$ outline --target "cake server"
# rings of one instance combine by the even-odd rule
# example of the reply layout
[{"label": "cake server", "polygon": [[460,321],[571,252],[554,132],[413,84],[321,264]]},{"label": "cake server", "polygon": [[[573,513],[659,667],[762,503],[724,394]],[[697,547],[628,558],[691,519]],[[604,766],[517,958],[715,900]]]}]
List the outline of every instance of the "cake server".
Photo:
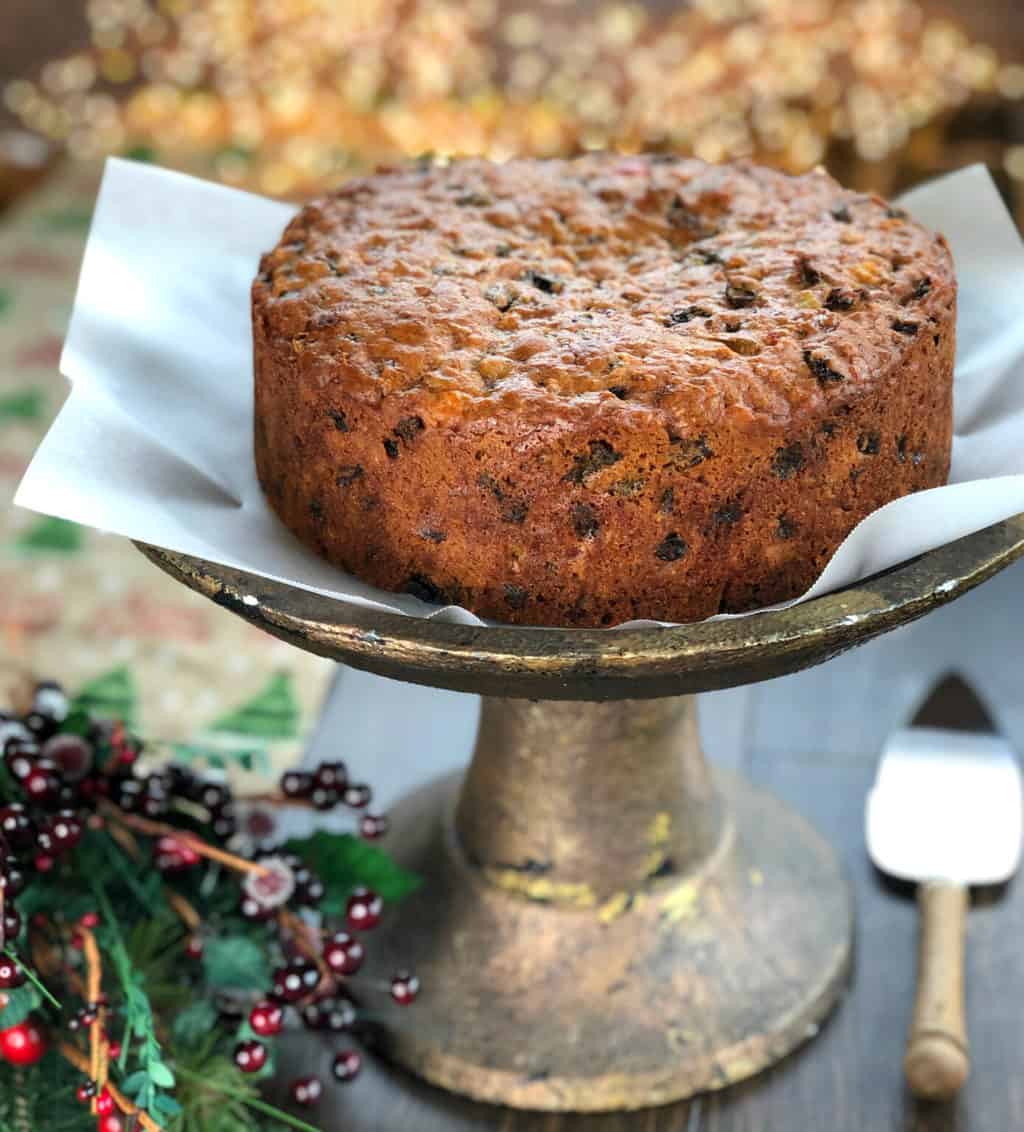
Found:
[{"label": "cake server", "polygon": [[917,883],[921,922],[916,995],[903,1069],[914,1094],[935,1099],[954,1096],[968,1075],[969,1054],[964,1007],[965,928],[969,885],[1004,883],[1016,870],[1021,850],[1022,820],[1021,776],[1015,756],[1004,739],[996,734],[988,713],[971,689],[957,676],[948,677],[936,685],[907,728],[897,730],[888,738],[866,808],[866,837],[870,856],[878,868],[892,877]]}]

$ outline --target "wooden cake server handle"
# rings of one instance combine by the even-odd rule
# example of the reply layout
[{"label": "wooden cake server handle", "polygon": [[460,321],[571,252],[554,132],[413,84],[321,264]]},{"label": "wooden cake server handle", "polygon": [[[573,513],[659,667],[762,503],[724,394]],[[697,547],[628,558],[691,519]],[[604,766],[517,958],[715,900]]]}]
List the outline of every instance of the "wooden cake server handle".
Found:
[{"label": "wooden cake server handle", "polygon": [[969,896],[966,886],[950,883],[929,882],[919,886],[920,935],[916,998],[904,1061],[905,1076],[914,1095],[928,1099],[945,1099],[954,1096],[966,1080],[969,1070],[969,1057],[964,1004],[964,973],[966,916]]}]

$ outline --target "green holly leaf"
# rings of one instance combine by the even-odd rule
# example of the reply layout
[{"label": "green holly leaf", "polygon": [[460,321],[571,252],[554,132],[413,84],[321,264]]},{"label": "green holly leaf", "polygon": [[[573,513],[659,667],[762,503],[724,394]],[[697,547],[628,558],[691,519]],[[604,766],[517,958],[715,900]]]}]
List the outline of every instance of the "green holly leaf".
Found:
[{"label": "green holly leaf", "polygon": [[41,996],[33,985],[26,983],[20,987],[5,992],[7,999],[7,1004],[0,1013],[0,1030],[6,1030],[23,1022],[31,1013],[39,1008],[42,1002]]},{"label": "green holly leaf", "polygon": [[[0,422],[15,420],[33,421],[42,418],[44,405],[44,398],[41,390],[35,389],[28,389],[0,396]],[[4,308],[4,292],[0,288],[0,314]]]},{"label": "green holly leaf", "polygon": [[365,886],[375,891],[386,901],[397,902],[417,889],[421,883],[420,878],[398,866],[385,852],[350,834],[336,834],[321,830],[306,839],[293,839],[286,843],[285,850],[299,856],[323,881],[326,890],[320,909],[328,916],[342,914],[349,896],[356,887]]},{"label": "green holly leaf", "polygon": [[269,740],[283,740],[298,737],[300,713],[290,673],[274,673],[259,693],[235,710],[214,721],[208,729],[214,732],[227,732]]},{"label": "green holly leaf", "polygon": [[203,998],[197,998],[176,1015],[172,1030],[175,1044],[188,1048],[198,1046],[207,1039],[218,1024],[218,1013],[210,1000]]},{"label": "green holly leaf", "polygon": [[100,675],[84,685],[69,704],[69,716],[79,712],[89,713],[96,716],[120,720],[131,726],[135,717],[137,697],[133,678],[129,668],[118,667]]},{"label": "green holly leaf", "polygon": [[83,530],[79,525],[64,519],[48,516],[40,519],[15,542],[16,549],[26,552],[47,552],[67,554],[77,553],[81,548],[83,539]]},{"label": "green holly leaf", "polygon": [[206,982],[211,989],[235,989],[260,990],[269,984],[271,976],[269,964],[265,951],[254,940],[241,936],[213,938],[205,942],[203,953],[203,964]]}]

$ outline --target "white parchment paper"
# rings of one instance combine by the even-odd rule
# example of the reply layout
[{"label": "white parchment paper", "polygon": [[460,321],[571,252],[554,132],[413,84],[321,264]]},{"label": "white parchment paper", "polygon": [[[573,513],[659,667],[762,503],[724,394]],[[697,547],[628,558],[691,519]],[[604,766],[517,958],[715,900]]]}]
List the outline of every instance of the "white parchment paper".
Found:
[{"label": "white parchment paper", "polygon": [[[383,592],[327,564],[297,542],[269,510],[257,482],[252,451],[252,374],[249,289],[262,252],[274,246],[294,207],[150,166],[114,159],[108,162],[90,232],[60,371],[71,381],[71,395],[34,457],[15,498],[16,504],[378,609],[480,624],[480,620],[461,607],[434,608],[410,596]],[[985,168],[977,165],[913,191],[901,202],[919,221],[946,234],[955,257],[960,284],[959,342],[955,386],[955,438],[950,485],[894,501],[860,522],[801,601],[831,591],[1024,510],[1024,246]]]}]

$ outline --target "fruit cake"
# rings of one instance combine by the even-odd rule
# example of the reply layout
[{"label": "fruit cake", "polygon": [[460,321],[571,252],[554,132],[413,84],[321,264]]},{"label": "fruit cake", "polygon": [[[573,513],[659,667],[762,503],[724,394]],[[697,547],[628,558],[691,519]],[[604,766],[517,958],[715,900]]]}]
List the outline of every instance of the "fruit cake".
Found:
[{"label": "fruit cake", "polygon": [[682,157],[593,154],[570,160],[460,161],[378,171],[303,207],[262,262],[252,290],[255,382],[255,456],[260,482],[274,511],[298,539],[346,571],[387,590],[410,592],[428,602],[460,604],[488,619],[537,625],[608,626],[638,617],[685,622],[787,599],[805,590],[856,523],[889,500],[945,482],[950,456],[957,282],[946,241],[879,197],[845,190],[822,170],[795,177],[747,163],[712,165]]}]

